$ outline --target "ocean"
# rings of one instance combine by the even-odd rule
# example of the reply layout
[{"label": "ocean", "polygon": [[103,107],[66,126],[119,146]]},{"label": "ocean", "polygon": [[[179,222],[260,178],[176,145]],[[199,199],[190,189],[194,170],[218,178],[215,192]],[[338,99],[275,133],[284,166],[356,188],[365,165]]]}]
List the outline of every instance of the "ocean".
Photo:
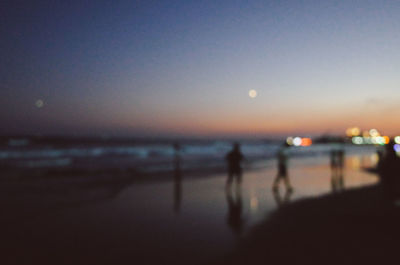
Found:
[{"label": "ocean", "polygon": [[[179,158],[180,169],[189,171],[221,169],[225,167],[225,155],[231,150],[233,142],[240,142],[241,150],[246,159],[245,167],[253,169],[263,167],[275,159],[276,154],[282,143],[281,141],[258,140],[195,140],[170,140],[156,139],[146,140],[136,139],[132,140],[122,139],[97,139],[93,138],[81,139],[38,138],[18,137],[9,137],[2,140],[0,147],[0,169],[6,170],[15,169],[21,170],[28,169],[55,169],[62,170],[71,169],[84,171],[119,170],[134,170],[135,172],[150,173],[166,172],[174,170],[176,166],[175,160]],[[332,148],[337,148],[338,144],[315,144],[305,147],[289,147],[289,153],[291,157],[302,157],[309,158],[310,163],[322,157],[327,157]],[[362,153],[375,153],[376,146],[357,146],[350,144],[341,144],[347,154]],[[179,143],[179,150],[174,149],[175,143]]]}]

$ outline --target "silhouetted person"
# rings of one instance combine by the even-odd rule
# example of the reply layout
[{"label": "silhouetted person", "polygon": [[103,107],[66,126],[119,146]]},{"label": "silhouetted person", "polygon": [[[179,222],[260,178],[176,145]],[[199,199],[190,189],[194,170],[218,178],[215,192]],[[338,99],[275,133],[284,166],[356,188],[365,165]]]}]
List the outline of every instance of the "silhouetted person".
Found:
[{"label": "silhouetted person", "polygon": [[242,215],[242,206],[241,189],[239,188],[240,189],[236,189],[235,196],[233,196],[231,189],[227,189],[226,192],[226,197],[228,205],[228,210],[227,223],[232,230],[236,235],[240,235],[242,233],[244,222]]},{"label": "silhouetted person", "polygon": [[173,207],[175,212],[178,213],[180,209],[180,206],[182,198],[182,174],[180,164],[181,161],[180,152],[181,149],[179,143],[175,143],[173,147],[174,147],[174,187],[173,191],[174,205]]},{"label": "silhouetted person", "polygon": [[279,150],[277,155],[278,167],[278,172],[276,177],[273,183],[273,189],[274,191],[278,190],[279,186],[279,183],[281,180],[284,181],[286,188],[289,191],[293,191],[293,189],[290,184],[288,173],[288,144],[285,142]]},{"label": "silhouetted person", "polygon": [[226,155],[227,165],[228,163],[228,177],[227,181],[226,186],[228,189],[230,187],[234,178],[235,178],[237,186],[241,183],[242,177],[242,173],[241,162],[244,158],[244,157],[240,150],[240,145],[237,143],[235,143],[232,150]]},{"label": "silhouetted person", "polygon": [[399,197],[400,193],[400,182],[399,178],[400,170],[400,160],[396,153],[394,149],[394,143],[392,142],[386,145],[385,153],[382,158],[378,165],[378,170],[380,177],[385,199],[389,201],[392,201]]},{"label": "silhouetted person", "polygon": [[376,169],[379,169],[380,165],[382,162],[384,158],[385,150],[387,149],[380,147],[378,147],[376,152],[377,156],[377,160]]}]

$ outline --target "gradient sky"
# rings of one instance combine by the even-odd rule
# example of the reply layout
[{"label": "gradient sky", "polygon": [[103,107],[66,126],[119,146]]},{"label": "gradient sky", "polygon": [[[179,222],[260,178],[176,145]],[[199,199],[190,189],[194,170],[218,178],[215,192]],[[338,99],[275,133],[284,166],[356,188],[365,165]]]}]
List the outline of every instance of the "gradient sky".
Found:
[{"label": "gradient sky", "polygon": [[[0,103],[1,134],[20,133],[48,134],[135,135],[185,135],[189,136],[258,135],[343,133],[348,126],[358,126],[366,129],[376,127],[386,134],[400,134],[399,116],[400,84],[400,1],[151,1],[82,1],[4,1],[0,3]],[[252,100],[248,95],[249,89],[255,89],[259,95]],[[36,107],[37,100],[44,100],[43,108]]]}]

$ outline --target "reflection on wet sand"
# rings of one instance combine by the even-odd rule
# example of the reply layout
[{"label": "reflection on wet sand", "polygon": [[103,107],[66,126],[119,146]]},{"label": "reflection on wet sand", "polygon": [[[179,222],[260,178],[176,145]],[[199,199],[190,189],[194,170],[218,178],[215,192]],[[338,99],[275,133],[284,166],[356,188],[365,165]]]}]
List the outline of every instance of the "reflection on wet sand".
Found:
[{"label": "reflection on wet sand", "polygon": [[244,220],[242,214],[243,205],[242,202],[242,196],[241,187],[237,186],[234,193],[231,188],[227,189],[226,190],[226,196],[228,207],[227,223],[228,225],[236,235],[240,236],[243,230],[244,222]]},{"label": "reflection on wet sand", "polygon": [[179,143],[175,143],[174,146],[175,155],[174,158],[174,183],[173,196],[174,204],[173,208],[175,213],[178,214],[180,210],[181,206],[182,196],[182,179],[181,162],[181,158],[180,153],[181,149]]},{"label": "reflection on wet sand", "polygon": [[343,173],[341,172],[336,172],[332,171],[331,180],[331,184],[332,192],[334,193],[343,191],[345,189],[344,184],[344,180]]},{"label": "reflection on wet sand", "polygon": [[39,217],[43,218],[48,215],[63,211],[67,209],[77,208],[90,205],[97,204],[116,199],[124,190],[132,184],[132,180],[128,177],[119,179],[110,177],[107,178],[94,176],[85,178],[81,177],[80,182],[70,178],[66,179],[61,183],[49,183],[41,187],[36,185],[36,180],[12,181],[3,182],[3,187],[9,187],[11,192],[6,191],[1,195],[8,198],[8,203],[3,210],[9,211],[11,214],[3,217],[0,224],[11,224],[16,225]]},{"label": "reflection on wet sand", "polygon": [[330,152],[330,156],[331,178],[331,188],[333,193],[339,192],[344,190],[344,169],[345,153],[342,147],[336,149],[332,149]]},{"label": "reflection on wet sand", "polygon": [[285,189],[283,196],[282,197],[281,193],[279,189],[273,189],[273,196],[278,207],[278,208],[290,202],[291,195],[293,194],[293,190],[291,189]]},{"label": "reflection on wet sand", "polygon": [[182,196],[182,174],[180,164],[180,158],[178,153],[175,157],[175,162],[174,160],[175,165],[174,170],[174,176],[173,199],[173,209],[175,213],[179,213],[181,204]]}]

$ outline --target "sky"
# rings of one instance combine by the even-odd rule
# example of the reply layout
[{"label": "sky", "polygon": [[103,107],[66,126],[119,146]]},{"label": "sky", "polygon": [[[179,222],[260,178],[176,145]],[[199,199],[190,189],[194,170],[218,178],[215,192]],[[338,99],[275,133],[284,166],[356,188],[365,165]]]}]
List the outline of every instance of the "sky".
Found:
[{"label": "sky", "polygon": [[[0,2],[0,134],[35,134],[143,136],[254,136],[344,134],[346,127],[357,126],[363,129],[377,128],[384,134],[394,135],[400,133],[399,117],[400,83],[400,1],[300,1],[150,1],[104,1],[100,0],[60,1],[7,1]],[[257,91],[257,97],[251,98],[248,93],[252,89]]]}]

